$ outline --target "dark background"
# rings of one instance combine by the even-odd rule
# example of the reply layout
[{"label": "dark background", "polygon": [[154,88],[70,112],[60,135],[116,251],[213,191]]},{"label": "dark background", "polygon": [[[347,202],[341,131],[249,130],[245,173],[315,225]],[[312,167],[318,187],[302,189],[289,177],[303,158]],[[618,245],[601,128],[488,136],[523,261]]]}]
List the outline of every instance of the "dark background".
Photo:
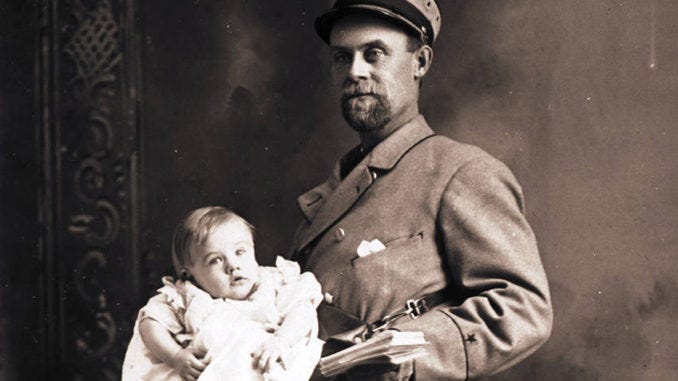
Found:
[{"label": "dark background", "polygon": [[[433,67],[424,82],[420,104],[422,112],[436,132],[483,148],[508,164],[523,186],[527,204],[527,217],[536,233],[552,291],[555,319],[552,339],[531,358],[493,379],[604,380],[671,380],[678,374],[678,332],[674,321],[678,308],[677,252],[678,194],[678,129],[678,3],[672,0],[602,1],[523,0],[519,1],[439,1],[444,25],[435,47]],[[329,95],[327,51],[311,27],[315,16],[330,5],[328,1],[179,1],[145,0],[138,3],[141,67],[142,184],[145,208],[143,234],[150,250],[147,265],[150,279],[170,272],[168,252],[172,228],[180,216],[192,208],[212,204],[230,205],[257,228],[257,254],[261,263],[271,264],[275,255],[285,252],[300,216],[295,197],[325,179],[337,158],[359,141],[341,118],[337,101]],[[30,97],[23,108],[21,94],[31,90],[35,37],[20,32],[31,27],[4,7],[1,47],[14,55],[0,55],[0,141],[2,274],[14,272],[14,288],[0,282],[0,376],[11,377],[19,356],[11,354],[6,336],[27,324],[11,319],[12,300],[26,305],[28,319],[35,319],[39,311],[18,279],[30,282],[32,270],[15,250],[34,246],[32,207],[38,195],[10,180],[35,176],[32,132],[23,126],[34,123]]]}]

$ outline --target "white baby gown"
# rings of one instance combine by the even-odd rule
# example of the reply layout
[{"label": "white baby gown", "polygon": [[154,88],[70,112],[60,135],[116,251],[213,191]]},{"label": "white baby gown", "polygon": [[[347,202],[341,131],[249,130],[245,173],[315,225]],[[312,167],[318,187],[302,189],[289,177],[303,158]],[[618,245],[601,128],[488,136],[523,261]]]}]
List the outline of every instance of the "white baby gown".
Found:
[{"label": "white baby gown", "polygon": [[272,337],[286,313],[298,303],[311,303],[316,308],[321,299],[320,285],[311,273],[301,274],[297,263],[277,257],[276,267],[260,267],[260,280],[257,290],[246,300],[215,299],[188,281],[173,281],[170,277],[163,278],[164,286],[159,291],[139,313],[123,365],[122,380],[180,380],[178,373],[170,367],[154,358],[139,336],[138,325],[142,319],[151,318],[164,325],[180,343],[190,341],[189,345],[206,350],[211,361],[198,380],[243,381],[297,381],[309,379],[320,357],[323,342],[317,338],[317,319],[309,329],[312,334],[294,344],[286,360],[287,370],[276,363],[265,375],[254,368],[251,354],[259,348],[263,342]]}]

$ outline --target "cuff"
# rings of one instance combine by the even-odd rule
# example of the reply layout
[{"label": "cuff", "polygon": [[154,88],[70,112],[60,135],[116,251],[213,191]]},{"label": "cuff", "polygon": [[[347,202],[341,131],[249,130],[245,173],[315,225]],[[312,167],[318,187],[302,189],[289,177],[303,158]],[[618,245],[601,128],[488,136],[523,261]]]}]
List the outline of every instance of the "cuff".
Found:
[{"label": "cuff", "polygon": [[414,366],[416,379],[426,380],[431,379],[467,379],[469,372],[468,356],[464,339],[462,335],[463,331],[453,316],[445,313],[443,309],[434,309],[415,319],[404,319],[393,327],[402,331],[422,331],[429,343],[427,356],[422,357],[414,360]]}]

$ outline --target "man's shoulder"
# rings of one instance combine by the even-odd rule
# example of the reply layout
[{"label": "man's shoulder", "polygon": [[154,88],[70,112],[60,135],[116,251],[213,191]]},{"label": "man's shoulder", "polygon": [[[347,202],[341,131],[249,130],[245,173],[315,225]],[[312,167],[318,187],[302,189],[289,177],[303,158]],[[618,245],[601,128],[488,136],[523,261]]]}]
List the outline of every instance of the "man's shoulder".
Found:
[{"label": "man's shoulder", "polygon": [[425,155],[433,158],[437,161],[448,165],[460,167],[468,163],[479,160],[490,162],[500,163],[500,161],[481,148],[474,145],[460,142],[444,135],[435,134],[421,142],[418,149],[412,151],[418,155]]}]

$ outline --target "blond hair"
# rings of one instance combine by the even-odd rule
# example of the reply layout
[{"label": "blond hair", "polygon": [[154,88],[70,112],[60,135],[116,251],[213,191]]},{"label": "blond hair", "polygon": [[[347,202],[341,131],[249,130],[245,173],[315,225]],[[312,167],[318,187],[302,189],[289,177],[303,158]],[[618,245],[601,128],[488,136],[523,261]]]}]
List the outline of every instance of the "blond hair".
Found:
[{"label": "blond hair", "polygon": [[193,210],[186,214],[184,218],[178,223],[174,231],[172,243],[172,262],[177,275],[181,276],[186,266],[192,263],[190,250],[192,245],[197,244],[201,245],[205,243],[209,236],[215,228],[225,223],[235,219],[241,221],[248,229],[253,236],[254,234],[254,229],[252,225],[243,218],[234,212],[226,208],[219,206],[209,206]]}]

